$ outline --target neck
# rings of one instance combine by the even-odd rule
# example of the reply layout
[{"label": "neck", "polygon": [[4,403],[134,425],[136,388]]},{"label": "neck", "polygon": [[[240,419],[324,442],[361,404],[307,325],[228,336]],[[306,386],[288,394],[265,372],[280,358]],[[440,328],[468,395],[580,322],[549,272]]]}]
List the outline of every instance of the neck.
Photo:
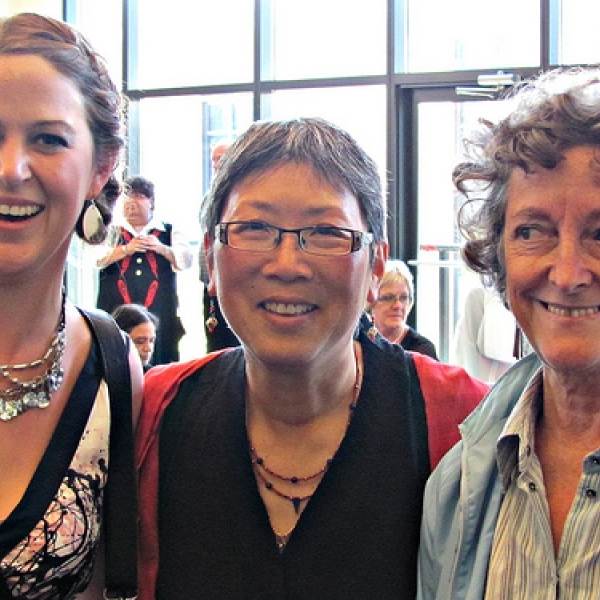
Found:
[{"label": "neck", "polygon": [[360,374],[362,370],[362,355],[359,343],[353,343],[343,360],[334,365],[312,369],[295,370],[291,372],[249,362],[247,366],[248,390],[247,399],[249,419],[269,422],[274,426],[293,427],[308,423],[338,411],[342,406],[345,411],[350,401],[351,392],[354,388],[357,375],[357,364]]},{"label": "neck", "polygon": [[2,333],[2,343],[0,347],[0,364],[28,362],[42,355],[46,351],[49,340],[54,336],[62,306],[62,285],[45,287],[39,281],[33,284],[29,283],[22,286],[0,284],[0,305],[4,308],[0,313],[0,329]]}]

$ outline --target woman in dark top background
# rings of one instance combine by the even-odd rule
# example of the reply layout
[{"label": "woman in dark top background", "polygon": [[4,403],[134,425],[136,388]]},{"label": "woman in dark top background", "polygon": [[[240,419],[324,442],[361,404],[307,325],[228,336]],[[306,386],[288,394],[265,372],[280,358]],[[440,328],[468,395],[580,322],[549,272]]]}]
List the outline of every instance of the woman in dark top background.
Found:
[{"label": "woman in dark top background", "polygon": [[405,350],[414,351],[430,356],[434,359],[438,358],[435,346],[430,340],[420,334],[407,324],[406,321],[414,304],[414,285],[412,275],[407,265],[401,261],[389,261],[380,283],[376,301],[370,305],[370,312],[372,316],[374,327],[390,342],[402,345]]}]

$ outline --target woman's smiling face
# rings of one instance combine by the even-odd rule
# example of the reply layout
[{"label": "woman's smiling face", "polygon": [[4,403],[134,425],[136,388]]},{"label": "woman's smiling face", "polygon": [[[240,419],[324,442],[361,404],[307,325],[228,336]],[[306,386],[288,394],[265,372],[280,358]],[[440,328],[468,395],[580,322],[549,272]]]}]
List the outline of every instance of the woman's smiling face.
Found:
[{"label": "woman's smiling face", "polygon": [[577,147],[566,152],[564,160],[551,170],[538,167],[535,172],[527,174],[516,168],[510,179],[503,241],[507,274],[507,295],[512,310],[528,338],[544,362],[553,369],[563,372],[576,372],[600,368],[600,170],[597,148]]},{"label": "woman's smiling face", "polygon": [[0,277],[17,274],[30,268],[30,275],[37,271],[62,269],[73,230],[85,199],[91,199],[99,193],[110,172],[106,167],[101,170],[95,166],[92,134],[87,123],[83,98],[76,85],[57,71],[44,58],[28,55],[0,57]]},{"label": "woman's smiling face", "polygon": [[[320,356],[327,365],[327,358],[339,353],[350,341],[367,298],[371,299],[376,279],[374,271],[379,277],[383,269],[384,245],[374,245],[375,261],[371,263],[369,246],[343,256],[325,256],[310,254],[300,249],[296,234],[284,234],[279,245],[273,250],[262,252],[239,250],[215,241],[210,259],[212,293],[217,293],[223,312],[231,326],[247,349],[264,360],[283,364],[310,361]],[[328,225],[364,231],[366,227],[356,198],[348,192],[336,190],[320,178],[307,166],[290,163],[247,178],[234,188],[229,196],[221,216],[220,222],[257,220],[282,228],[293,229],[318,225]]]}]

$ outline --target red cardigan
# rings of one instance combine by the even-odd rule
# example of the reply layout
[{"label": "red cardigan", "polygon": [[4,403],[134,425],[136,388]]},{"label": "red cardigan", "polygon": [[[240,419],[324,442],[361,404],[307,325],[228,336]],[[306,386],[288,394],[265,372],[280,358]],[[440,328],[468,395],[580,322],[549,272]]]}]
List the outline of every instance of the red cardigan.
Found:
[{"label": "red cardigan", "polygon": [[[154,589],[158,572],[159,558],[158,528],[159,430],[164,412],[176,394],[182,381],[207,363],[227,350],[222,350],[197,359],[182,363],[172,363],[154,367],[146,375],[146,392],[143,401],[143,410],[137,430],[137,467],[139,472],[140,524],[139,542],[140,548],[139,561],[138,600],[154,600]],[[411,352],[417,372],[425,403],[430,461],[432,471],[443,456],[460,438],[458,426],[482,399],[489,389],[488,385],[471,377],[461,368],[441,363],[427,356]],[[462,403],[448,403],[445,391],[450,386]]]}]

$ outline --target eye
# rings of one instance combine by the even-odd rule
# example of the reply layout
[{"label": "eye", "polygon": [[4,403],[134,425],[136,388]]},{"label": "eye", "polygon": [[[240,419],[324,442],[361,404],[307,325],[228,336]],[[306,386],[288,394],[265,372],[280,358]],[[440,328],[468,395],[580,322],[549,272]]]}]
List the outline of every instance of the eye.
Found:
[{"label": "eye", "polygon": [[522,225],[515,228],[515,239],[525,241],[538,242],[551,237],[552,233],[549,228],[538,225]]},{"label": "eye", "polygon": [[35,144],[43,149],[51,150],[69,147],[69,143],[66,138],[60,135],[49,133],[42,133],[35,136],[34,141]]},{"label": "eye", "polygon": [[526,240],[530,240],[532,236],[532,232],[533,228],[529,226],[518,226],[515,232],[515,238],[520,239]]},{"label": "eye", "polygon": [[334,226],[323,225],[319,225],[312,228],[311,235],[330,237],[340,238],[345,239],[349,237],[349,232],[345,229]]},{"label": "eye", "polygon": [[243,222],[232,223],[230,227],[230,235],[237,236],[242,236],[245,238],[258,238],[269,237],[272,235],[273,229],[269,224],[261,221],[245,221]]}]

